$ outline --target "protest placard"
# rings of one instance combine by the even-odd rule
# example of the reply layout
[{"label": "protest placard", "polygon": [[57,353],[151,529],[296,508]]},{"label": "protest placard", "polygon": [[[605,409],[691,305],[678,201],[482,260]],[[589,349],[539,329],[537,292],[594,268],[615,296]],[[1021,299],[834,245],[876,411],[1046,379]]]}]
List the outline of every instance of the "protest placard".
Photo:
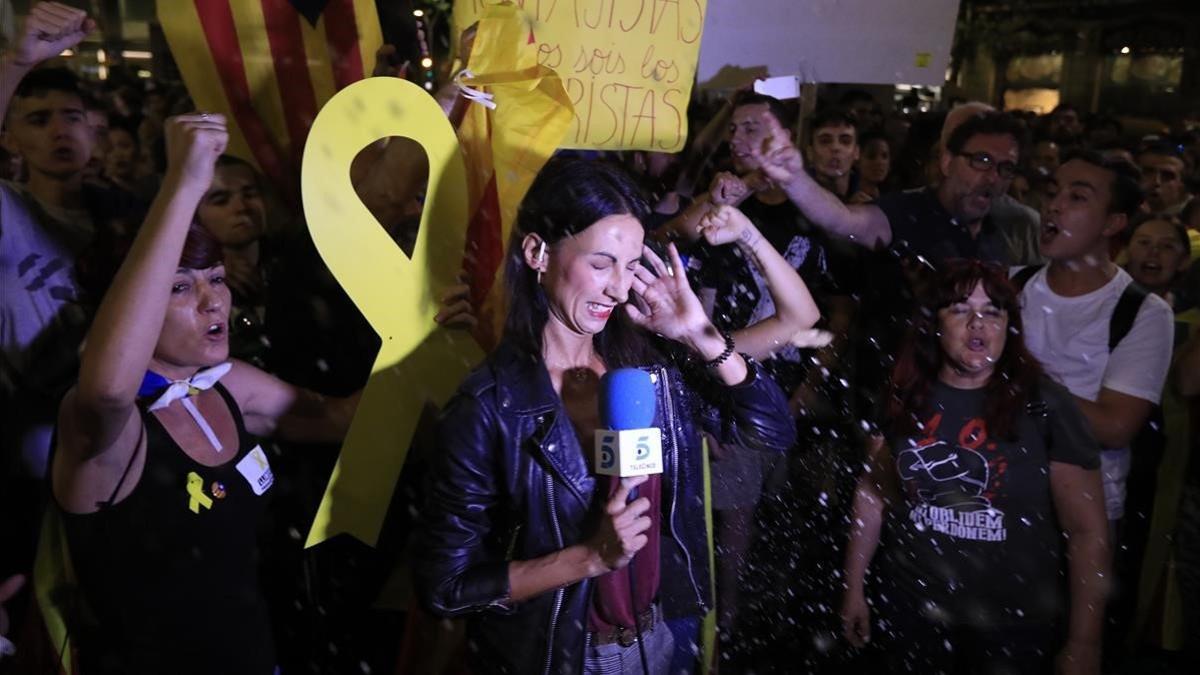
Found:
[{"label": "protest placard", "polygon": [[[698,60],[707,0],[515,0],[529,19],[531,39],[538,44],[538,62],[557,71],[575,109],[575,120],[561,145],[570,148],[593,149],[639,149],[674,152],[682,149],[687,135],[687,108]],[[457,0],[453,11],[456,31],[475,23],[485,5],[497,4],[503,0]]]},{"label": "protest placard", "polygon": [[805,81],[838,83],[944,85],[960,0],[908,0],[904,2],[881,2],[877,0],[755,0],[751,2],[714,2],[706,15],[705,37],[699,60],[698,78],[701,88],[723,90],[746,86],[756,78],[798,75]]}]

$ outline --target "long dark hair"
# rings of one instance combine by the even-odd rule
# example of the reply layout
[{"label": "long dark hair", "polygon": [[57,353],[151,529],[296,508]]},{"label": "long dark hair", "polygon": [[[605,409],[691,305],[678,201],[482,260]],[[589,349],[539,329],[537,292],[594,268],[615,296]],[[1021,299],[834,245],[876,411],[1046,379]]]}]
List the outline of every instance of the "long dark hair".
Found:
[{"label": "long dark hair", "polygon": [[1018,414],[1035,393],[1043,369],[1025,347],[1018,291],[1009,280],[1004,268],[995,264],[973,261],[948,261],[929,288],[927,295],[915,315],[912,327],[894,368],[889,390],[888,415],[892,432],[900,437],[916,433],[928,412],[926,408],[931,386],[937,380],[944,358],[941,346],[938,314],[939,310],[966,299],[980,283],[995,306],[1007,312],[1008,323],[1005,344],[991,377],[985,387],[984,419],[990,434],[996,438],[1014,438]]},{"label": "long dark hair", "polygon": [[[505,338],[532,358],[541,359],[543,330],[549,318],[548,300],[535,272],[524,261],[523,241],[528,234],[536,234],[549,246],[583,231],[601,219],[614,215],[631,215],[641,223],[649,212],[648,204],[636,181],[621,167],[607,162],[559,156],[551,159],[538,174],[521,203],[510,239],[505,269],[509,306],[505,327]],[[654,351],[647,337],[630,322],[623,311],[616,311],[595,341],[597,351],[609,367],[621,367],[646,362],[653,357]]]}]

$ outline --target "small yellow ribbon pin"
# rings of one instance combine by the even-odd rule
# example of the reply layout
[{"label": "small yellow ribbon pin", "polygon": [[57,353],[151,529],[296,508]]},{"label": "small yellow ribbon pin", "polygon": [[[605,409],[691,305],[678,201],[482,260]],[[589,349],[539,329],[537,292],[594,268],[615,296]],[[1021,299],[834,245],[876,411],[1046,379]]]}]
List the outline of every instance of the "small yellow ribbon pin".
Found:
[{"label": "small yellow ribbon pin", "polygon": [[187,492],[189,496],[189,508],[193,513],[198,514],[201,506],[206,509],[211,509],[213,502],[212,498],[204,494],[203,489],[203,480],[196,472],[189,472],[187,479]]}]

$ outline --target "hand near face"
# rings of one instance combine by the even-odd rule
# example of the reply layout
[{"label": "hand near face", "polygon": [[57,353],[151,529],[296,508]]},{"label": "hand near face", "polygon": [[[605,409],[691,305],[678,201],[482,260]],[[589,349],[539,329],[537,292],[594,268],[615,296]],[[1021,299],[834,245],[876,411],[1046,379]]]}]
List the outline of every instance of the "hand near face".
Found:
[{"label": "hand near face", "polygon": [[792,184],[804,170],[804,163],[801,153],[785,134],[776,130],[771,136],[764,140],[760,146],[751,147],[751,154],[763,175],[778,186],[785,187]]},{"label": "hand near face", "polygon": [[642,303],[631,301],[626,304],[626,310],[634,323],[645,329],[668,339],[685,343],[704,334],[711,324],[700,302],[688,283],[685,268],[675,246],[671,244],[668,248],[670,267],[648,247],[644,247],[644,255],[653,268],[654,273],[642,266],[638,266],[631,289],[641,297]]},{"label": "hand near face", "polygon": [[31,67],[41,62],[59,55],[64,50],[75,46],[97,26],[85,11],[54,2],[43,2],[33,6],[25,22],[23,33],[13,52],[13,60],[18,66]]},{"label": "hand near face", "polygon": [[212,183],[216,159],[224,152],[228,142],[228,134],[224,115],[208,113],[193,113],[169,118],[164,127],[168,164],[168,173],[191,186],[206,190]]},{"label": "hand near face", "polygon": [[714,178],[710,186],[709,197],[712,203],[718,205],[738,205],[748,197],[752,192],[749,186],[740,178],[728,172],[720,172]]}]

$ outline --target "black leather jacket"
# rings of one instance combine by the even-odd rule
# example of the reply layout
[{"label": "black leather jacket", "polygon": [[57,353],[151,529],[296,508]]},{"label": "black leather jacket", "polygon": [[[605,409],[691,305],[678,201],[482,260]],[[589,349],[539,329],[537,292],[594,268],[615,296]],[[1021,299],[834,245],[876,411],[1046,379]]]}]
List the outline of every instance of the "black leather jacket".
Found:
[{"label": "black leather jacket", "polygon": [[[542,360],[520,355],[511,345],[504,344],[464,381],[441,415],[415,569],[416,587],[427,607],[440,616],[469,615],[468,642],[473,670],[478,673],[559,674],[581,672],[592,584],[589,579],[517,604],[509,601],[508,561],[537,558],[581,542],[593,533],[604,508],[591,467],[592,450],[582,447]],[[649,366],[658,393],[656,425],[663,430],[664,473],[663,477],[659,599],[666,619],[702,615],[712,605],[704,501],[700,427],[727,441],[768,451],[784,452],[795,444],[795,428],[782,391],[750,361],[747,381],[732,387],[721,386],[707,376],[697,378],[706,391],[702,399],[674,367]]]}]

